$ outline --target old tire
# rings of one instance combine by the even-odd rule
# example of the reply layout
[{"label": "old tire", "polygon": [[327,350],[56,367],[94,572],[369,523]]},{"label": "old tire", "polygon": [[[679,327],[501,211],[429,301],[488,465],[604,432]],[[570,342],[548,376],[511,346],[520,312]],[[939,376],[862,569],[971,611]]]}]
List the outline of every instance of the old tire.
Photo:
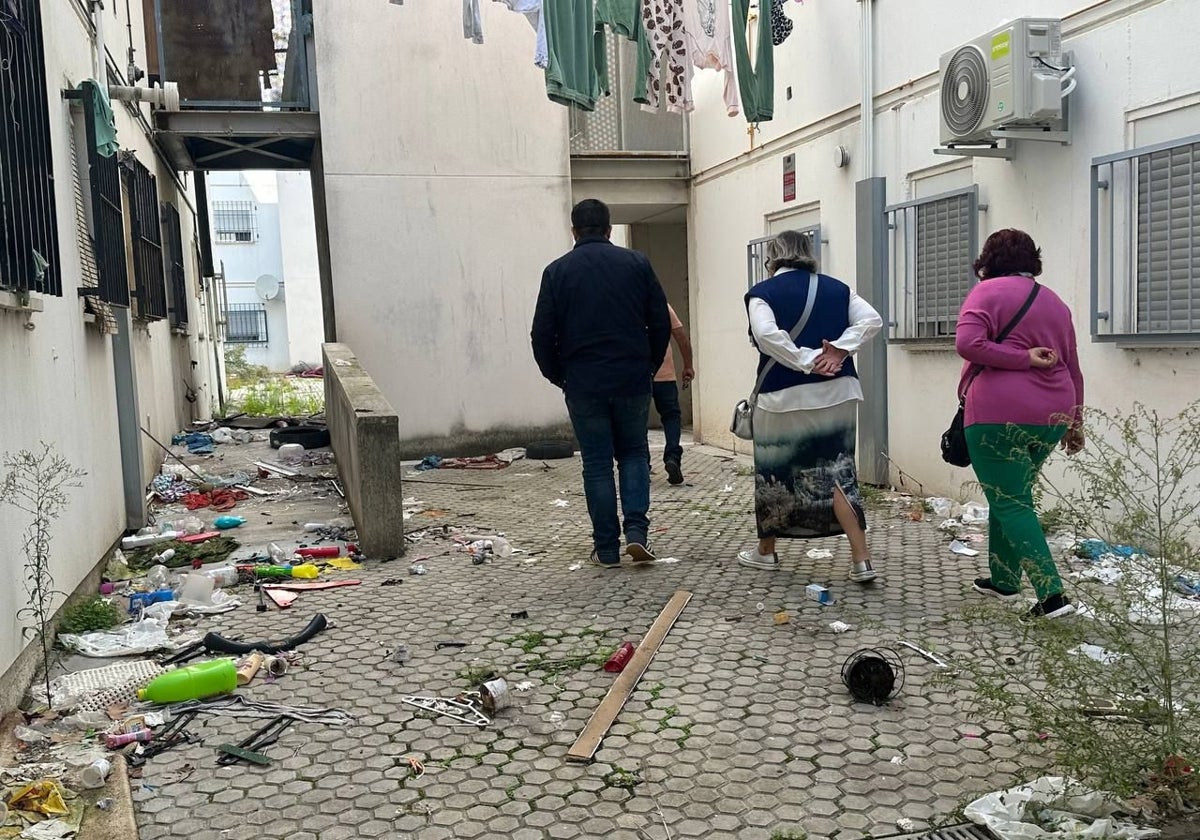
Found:
[{"label": "old tire", "polygon": [[573,458],[576,450],[572,441],[558,441],[540,441],[529,444],[526,448],[526,458],[530,460],[552,460]]},{"label": "old tire", "polygon": [[312,449],[329,446],[331,441],[329,429],[311,426],[296,426],[276,429],[270,433],[270,446],[276,450],[285,444],[293,443],[301,445],[306,449]]}]

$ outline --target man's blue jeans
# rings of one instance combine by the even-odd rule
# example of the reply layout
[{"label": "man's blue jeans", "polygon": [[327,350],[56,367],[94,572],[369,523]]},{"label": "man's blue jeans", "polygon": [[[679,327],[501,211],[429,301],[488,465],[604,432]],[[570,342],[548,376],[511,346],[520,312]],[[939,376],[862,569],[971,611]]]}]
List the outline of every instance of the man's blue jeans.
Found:
[{"label": "man's blue jeans", "polygon": [[649,411],[650,394],[633,397],[567,397],[566,403],[582,455],[584,487],[588,510],[592,522],[594,547],[601,561],[619,561],[621,528],[618,517],[617,489],[613,474],[613,462],[615,458],[619,475],[621,508],[624,516],[624,531],[627,541],[645,544],[649,528],[649,454],[646,431]]},{"label": "man's blue jeans", "polygon": [[664,462],[680,463],[683,452],[681,444],[682,418],[678,386],[675,381],[653,383],[653,397],[655,406],[661,418],[666,444],[664,454]]}]

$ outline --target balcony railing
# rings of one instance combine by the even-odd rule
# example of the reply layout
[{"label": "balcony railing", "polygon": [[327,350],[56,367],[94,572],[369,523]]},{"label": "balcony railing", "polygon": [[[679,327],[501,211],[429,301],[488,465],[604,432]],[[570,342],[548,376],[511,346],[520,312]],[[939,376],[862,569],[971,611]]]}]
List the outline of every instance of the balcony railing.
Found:
[{"label": "balcony railing", "polygon": [[672,153],[685,154],[687,150],[686,119],[684,115],[665,112],[649,113],[633,100],[636,83],[637,56],[635,43],[608,33],[607,41],[608,57],[612,94],[599,102],[592,113],[572,108],[570,121],[571,137],[571,154],[576,155],[599,155],[616,152],[627,153]]},{"label": "balcony railing", "polygon": [[314,110],[309,88],[309,47],[312,21],[311,0],[154,0],[160,78],[178,82],[183,109],[243,110]]}]

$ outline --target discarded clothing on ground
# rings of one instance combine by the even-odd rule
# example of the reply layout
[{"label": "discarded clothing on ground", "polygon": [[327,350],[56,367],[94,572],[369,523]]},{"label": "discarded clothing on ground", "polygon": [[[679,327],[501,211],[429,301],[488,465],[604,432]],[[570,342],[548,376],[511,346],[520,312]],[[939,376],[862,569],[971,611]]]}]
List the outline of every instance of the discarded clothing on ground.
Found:
[{"label": "discarded clothing on ground", "polygon": [[235,489],[216,489],[208,493],[191,492],[185,495],[182,500],[189,510],[195,510],[207,508],[217,511],[227,511],[233,509],[239,501],[249,499],[249,494],[244,491]]},{"label": "discarded clothing on ground", "polygon": [[[194,561],[198,561],[202,564],[221,564],[235,551],[240,547],[240,543],[231,537],[217,536],[200,543],[193,543],[174,541],[138,549],[130,554],[127,559],[128,567],[137,570],[144,570],[159,564],[172,568],[191,567]],[[164,560],[154,559],[168,548],[176,551],[173,556]]]},{"label": "discarded clothing on ground", "polygon": [[178,502],[192,492],[191,486],[186,482],[173,475],[157,475],[151,483],[151,490],[156,497],[163,502],[168,503]]},{"label": "discarded clothing on ground", "polygon": [[205,433],[193,432],[184,434],[175,434],[172,439],[172,445],[186,445],[190,454],[210,454],[214,452],[215,442],[212,436]]},{"label": "discarded clothing on ground", "polygon": [[525,458],[525,450],[521,448],[512,448],[493,454],[482,456],[451,458],[444,458],[434,455],[427,456],[414,468],[418,471],[424,471],[438,469],[500,470],[506,467],[515,461]]}]

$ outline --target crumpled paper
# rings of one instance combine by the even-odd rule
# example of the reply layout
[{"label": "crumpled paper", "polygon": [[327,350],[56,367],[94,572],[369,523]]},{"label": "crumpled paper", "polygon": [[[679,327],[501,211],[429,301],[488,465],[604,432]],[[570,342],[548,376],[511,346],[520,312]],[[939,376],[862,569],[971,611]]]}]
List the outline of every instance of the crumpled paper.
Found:
[{"label": "crumpled paper", "polygon": [[988,794],[970,803],[964,810],[965,816],[976,824],[985,826],[1001,840],[1113,840],[1145,840],[1161,836],[1157,829],[1139,827],[1113,818],[1119,809],[1119,803],[1109,794],[1087,788],[1077,781],[1065,777],[1047,776],[1039,778],[1028,784]]}]

